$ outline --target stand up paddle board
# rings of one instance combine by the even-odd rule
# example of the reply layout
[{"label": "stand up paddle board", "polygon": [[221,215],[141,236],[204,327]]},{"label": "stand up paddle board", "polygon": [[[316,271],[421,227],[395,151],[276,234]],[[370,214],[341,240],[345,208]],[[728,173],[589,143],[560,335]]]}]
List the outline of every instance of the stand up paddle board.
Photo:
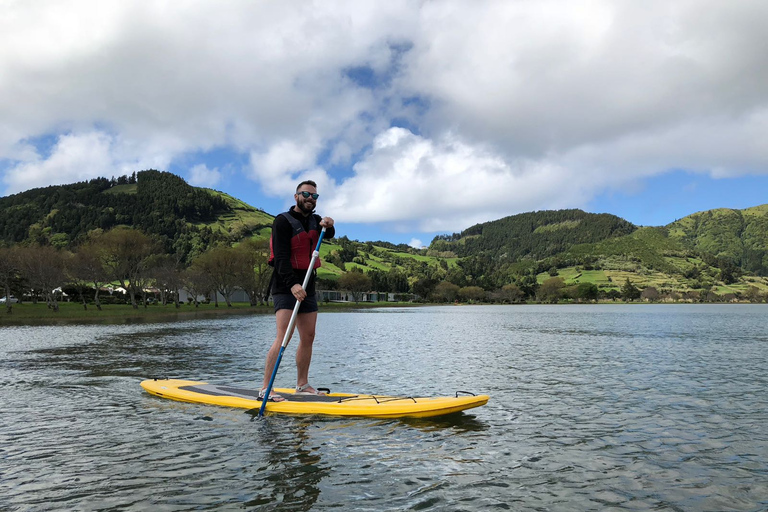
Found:
[{"label": "stand up paddle board", "polygon": [[[330,393],[326,395],[297,394],[293,389],[275,388],[273,394],[278,393],[286,399],[281,402],[268,402],[265,410],[269,413],[303,415],[356,416],[380,418],[425,417],[435,417],[459,412],[486,404],[489,399],[489,395],[477,395],[465,392],[456,392],[455,396],[431,397],[388,396],[341,393]],[[174,379],[151,379],[142,381],[141,385],[148,393],[161,397],[180,401],[248,409],[261,408],[261,402],[258,398],[258,390],[245,388],[210,384],[206,382]]]}]

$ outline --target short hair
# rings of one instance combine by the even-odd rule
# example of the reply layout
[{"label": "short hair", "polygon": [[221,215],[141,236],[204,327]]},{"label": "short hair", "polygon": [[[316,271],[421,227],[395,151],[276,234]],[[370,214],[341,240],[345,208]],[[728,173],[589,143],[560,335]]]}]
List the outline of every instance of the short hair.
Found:
[{"label": "short hair", "polygon": [[296,187],[296,192],[298,192],[299,188],[300,188],[304,185],[309,185],[315,188],[317,188],[317,185],[314,181],[310,180],[305,180],[298,184],[297,189]]}]

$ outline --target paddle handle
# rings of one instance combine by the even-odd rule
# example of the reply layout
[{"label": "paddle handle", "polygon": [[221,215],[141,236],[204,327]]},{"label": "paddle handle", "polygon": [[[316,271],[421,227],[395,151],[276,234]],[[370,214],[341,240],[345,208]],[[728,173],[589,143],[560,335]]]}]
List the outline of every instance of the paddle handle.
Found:
[{"label": "paddle handle", "polygon": [[[284,351],[291,338],[293,329],[295,325],[297,315],[301,303],[297,299],[292,313],[288,327],[284,336],[275,366],[272,372],[268,386],[265,392],[259,412],[259,417],[262,417],[268,401]],[[319,250],[326,231],[326,227],[323,227],[320,234],[317,245],[312,255],[302,286],[305,291],[307,288],[315,262],[319,256]]]}]

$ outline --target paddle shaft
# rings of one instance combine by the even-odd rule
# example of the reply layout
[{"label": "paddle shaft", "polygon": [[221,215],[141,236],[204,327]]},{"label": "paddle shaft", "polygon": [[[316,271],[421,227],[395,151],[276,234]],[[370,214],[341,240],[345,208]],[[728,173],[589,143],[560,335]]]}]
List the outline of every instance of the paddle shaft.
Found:
[{"label": "paddle shaft", "polygon": [[[272,372],[268,386],[265,391],[261,406],[259,412],[259,417],[262,417],[268,401],[284,351],[291,338],[299,308],[300,308],[301,302],[297,300],[292,313],[289,324],[284,336],[276,362]],[[312,255],[302,286],[303,289],[306,290],[313,270],[314,264],[319,256],[319,250],[327,228],[323,227],[320,234],[317,245]]]}]

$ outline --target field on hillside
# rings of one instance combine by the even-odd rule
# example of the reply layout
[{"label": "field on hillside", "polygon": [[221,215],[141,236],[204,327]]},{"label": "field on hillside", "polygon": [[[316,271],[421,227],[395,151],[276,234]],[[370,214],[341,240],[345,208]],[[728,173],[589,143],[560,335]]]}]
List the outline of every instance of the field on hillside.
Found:
[{"label": "field on hillside", "polygon": [[[634,285],[639,288],[653,287],[660,291],[667,290],[682,293],[696,289],[693,281],[680,276],[672,276],[656,271],[644,269],[640,272],[623,270],[581,270],[577,267],[569,267],[558,270],[557,277],[562,277],[566,285],[571,285],[583,283],[592,283],[602,290],[621,290],[627,279]],[[747,276],[738,282],[730,285],[715,281],[711,290],[720,295],[731,293],[747,294],[751,286],[763,293],[768,292],[768,278],[756,276]],[[540,284],[553,277],[547,271],[537,275],[537,282]]]}]

